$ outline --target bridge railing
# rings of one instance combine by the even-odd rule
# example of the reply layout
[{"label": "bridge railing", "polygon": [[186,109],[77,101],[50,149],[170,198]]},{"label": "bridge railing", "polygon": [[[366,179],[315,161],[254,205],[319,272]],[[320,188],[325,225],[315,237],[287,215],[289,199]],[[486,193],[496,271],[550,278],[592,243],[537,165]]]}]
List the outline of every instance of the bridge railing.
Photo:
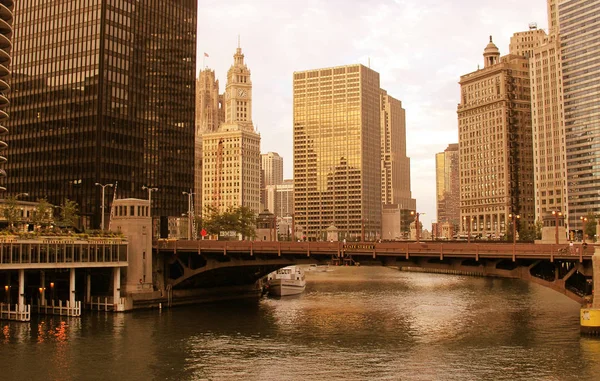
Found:
[{"label": "bridge railing", "polygon": [[456,242],[384,242],[380,243],[368,242],[350,242],[345,244],[341,242],[298,242],[282,241],[278,242],[268,241],[216,241],[204,240],[192,241],[186,240],[178,241],[171,240],[167,241],[159,241],[155,247],[160,250],[211,252],[245,252],[250,254],[259,253],[283,255],[281,254],[327,254],[343,256],[349,254],[391,255],[430,256],[479,256],[477,255],[500,257],[529,256],[533,257],[566,256],[576,255],[581,257],[594,255],[594,247],[578,244],[572,246],[566,245],[522,243],[478,243]]}]

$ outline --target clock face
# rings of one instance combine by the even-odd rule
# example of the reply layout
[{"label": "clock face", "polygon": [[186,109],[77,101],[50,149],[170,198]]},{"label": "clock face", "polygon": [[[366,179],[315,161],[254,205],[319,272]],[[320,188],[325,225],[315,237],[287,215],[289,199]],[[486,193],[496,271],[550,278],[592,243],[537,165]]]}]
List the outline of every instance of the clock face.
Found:
[{"label": "clock face", "polygon": [[246,97],[247,95],[247,91],[244,89],[239,89],[238,92],[238,96],[241,97]]}]

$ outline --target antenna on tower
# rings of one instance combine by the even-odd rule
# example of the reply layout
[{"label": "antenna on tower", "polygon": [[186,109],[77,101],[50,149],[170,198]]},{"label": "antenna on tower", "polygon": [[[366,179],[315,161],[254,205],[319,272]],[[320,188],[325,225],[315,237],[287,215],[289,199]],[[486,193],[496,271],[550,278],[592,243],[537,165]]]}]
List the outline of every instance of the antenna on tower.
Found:
[{"label": "antenna on tower", "polygon": [[368,57],[368,67],[370,68],[371,67],[370,64],[370,57]]},{"label": "antenna on tower", "polygon": [[238,50],[241,46],[240,41],[240,34],[238,34]]}]

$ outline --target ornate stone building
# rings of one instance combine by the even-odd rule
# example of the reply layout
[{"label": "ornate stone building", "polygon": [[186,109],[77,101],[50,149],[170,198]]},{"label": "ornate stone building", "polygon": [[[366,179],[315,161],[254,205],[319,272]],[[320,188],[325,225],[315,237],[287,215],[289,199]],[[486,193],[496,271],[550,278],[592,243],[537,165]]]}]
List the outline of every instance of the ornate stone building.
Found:
[{"label": "ornate stone building", "polygon": [[223,96],[224,108],[224,120],[215,131],[208,131],[202,134],[202,204],[215,206],[221,212],[230,207],[246,206],[258,213],[260,198],[260,135],[255,132],[252,120],[252,84],[249,70],[244,62],[244,56],[239,46],[234,55],[234,62],[228,71],[225,92]]},{"label": "ornate stone building", "polygon": [[194,193],[196,202],[194,204],[194,212],[197,216],[202,214],[202,135],[205,133],[216,132],[219,126],[224,120],[223,95],[219,94],[219,82],[215,77],[215,72],[207,68],[200,72],[199,76],[196,82],[196,87],[195,128],[195,162]]},{"label": "ornate stone building", "polygon": [[[484,68],[460,77],[461,101],[458,107],[460,169],[460,206],[462,225],[462,231],[493,237],[505,234],[508,229],[512,229],[513,223],[533,229],[534,217],[533,184],[533,169],[529,69],[528,60],[521,56],[511,55],[500,57],[500,53],[490,36],[490,41],[484,51]],[[513,219],[510,215],[519,215],[520,219]]]}]

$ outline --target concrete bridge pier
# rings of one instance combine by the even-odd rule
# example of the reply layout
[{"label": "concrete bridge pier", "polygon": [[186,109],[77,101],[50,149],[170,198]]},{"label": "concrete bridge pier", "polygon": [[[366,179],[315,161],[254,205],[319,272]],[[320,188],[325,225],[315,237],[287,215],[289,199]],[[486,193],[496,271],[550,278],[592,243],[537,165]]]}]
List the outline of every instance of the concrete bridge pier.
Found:
[{"label": "concrete bridge pier", "polygon": [[41,269],[40,274],[40,302],[39,302],[41,306],[45,306],[46,304],[46,298],[45,275],[45,271]]},{"label": "concrete bridge pier", "polygon": [[600,247],[595,247],[595,251],[592,257],[593,283],[592,300],[581,307],[580,314],[580,323],[581,333],[592,335],[600,335],[600,295],[596,292],[600,292]]},{"label": "concrete bridge pier", "polygon": [[70,268],[70,280],[69,285],[70,283],[69,289],[70,287],[69,298],[69,306],[71,307],[75,306],[75,291],[75,268]]}]

